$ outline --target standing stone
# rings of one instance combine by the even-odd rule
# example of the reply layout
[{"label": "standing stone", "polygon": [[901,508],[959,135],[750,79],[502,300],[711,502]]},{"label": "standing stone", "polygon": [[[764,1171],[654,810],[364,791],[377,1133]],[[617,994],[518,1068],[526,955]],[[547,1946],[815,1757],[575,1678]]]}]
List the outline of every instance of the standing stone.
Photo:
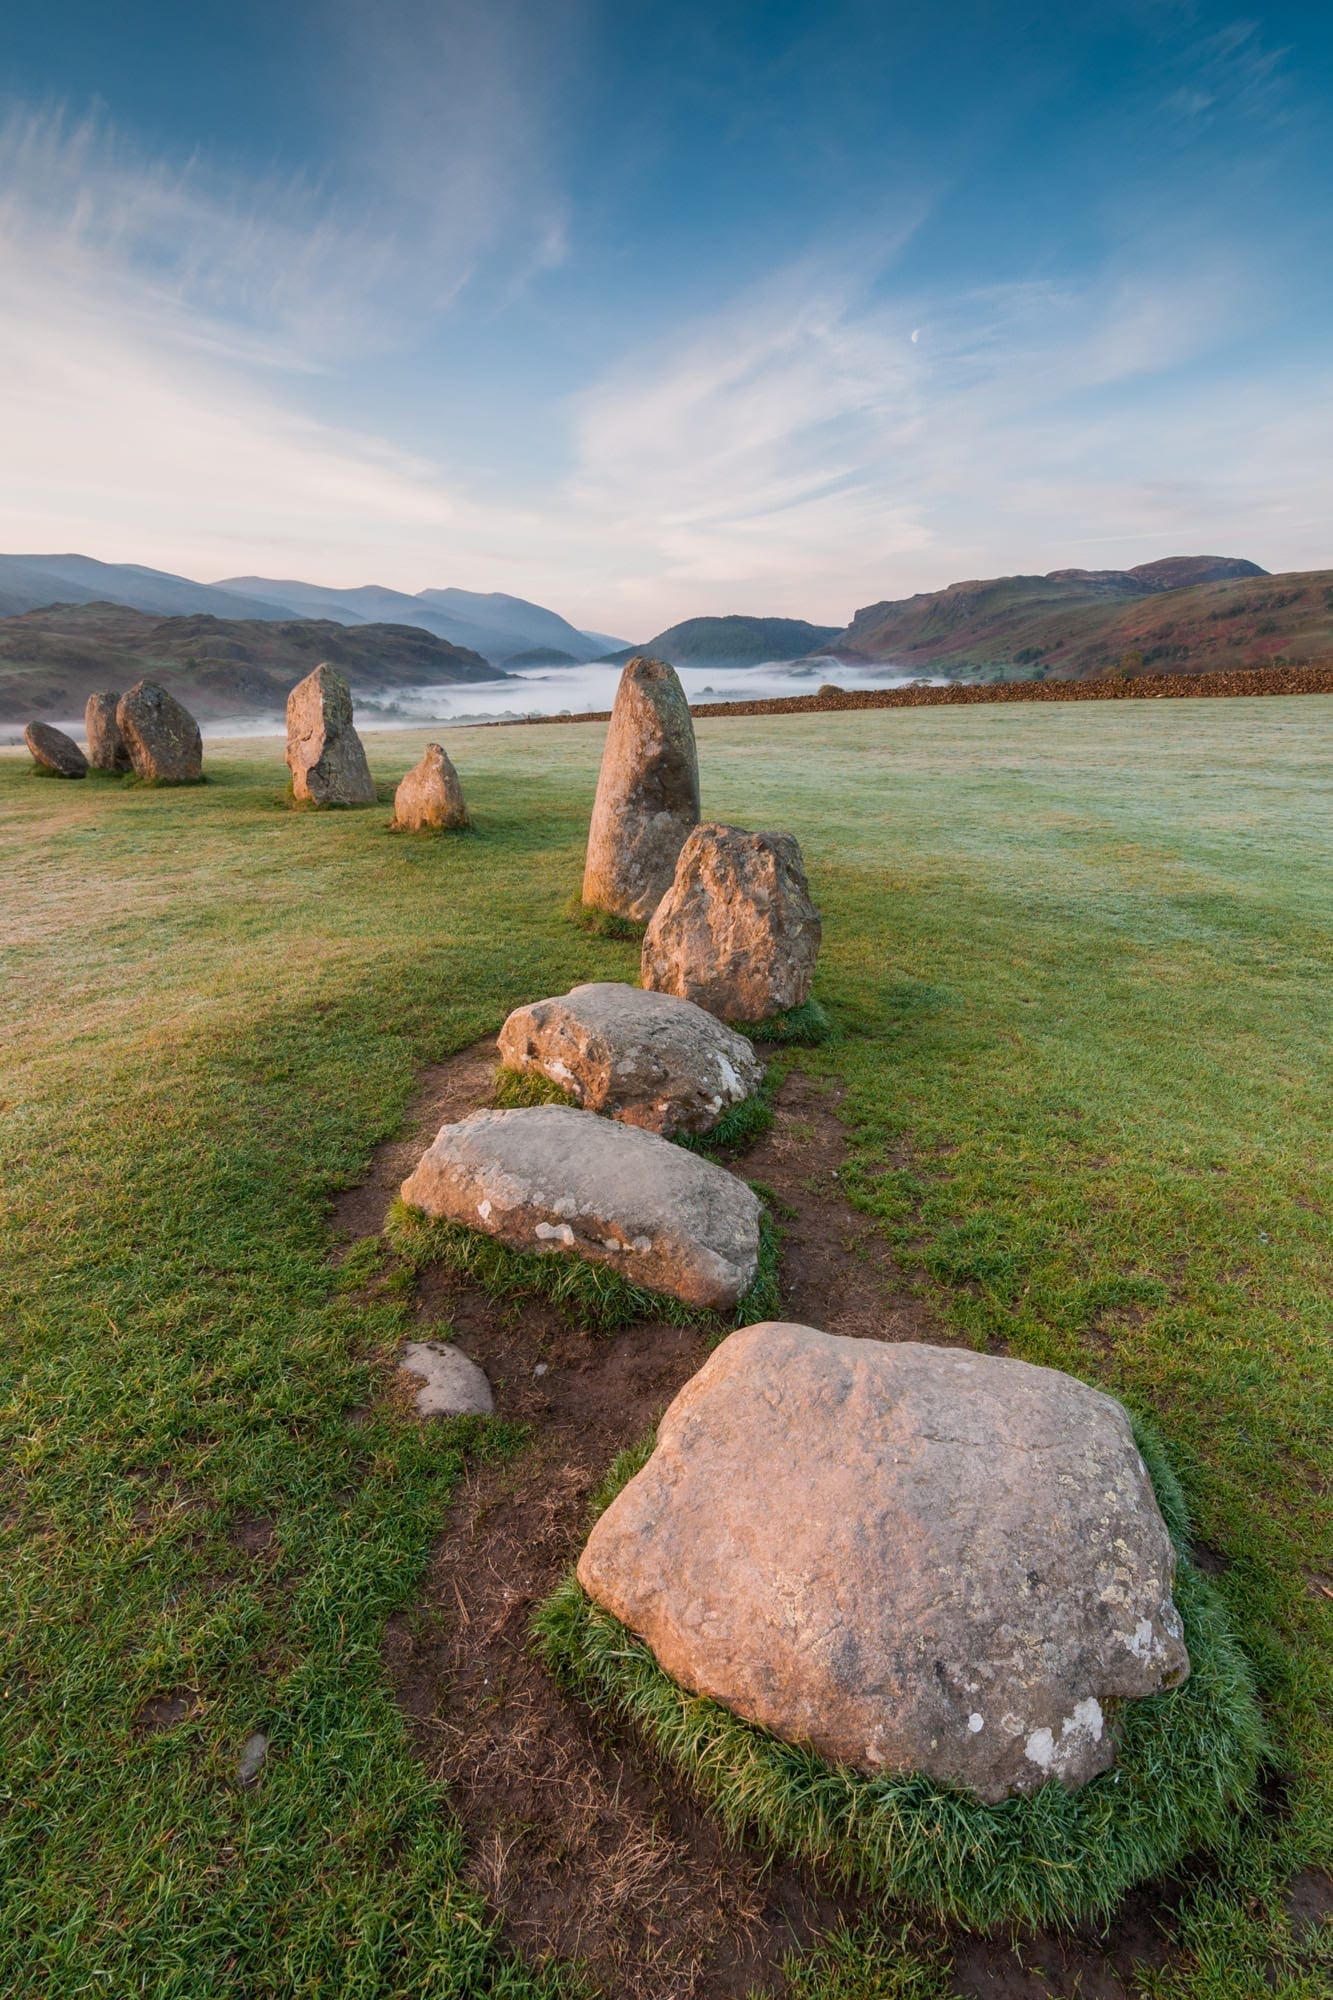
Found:
[{"label": "standing stone", "polygon": [[787,833],[754,833],[717,823],[698,826],[682,848],[671,885],[650,922],[642,948],[641,977],[644,988],[680,995],[727,1021],[757,1022],[803,1003],[809,996],[822,934],[820,914],[811,901],[798,842]]},{"label": "standing stone", "polygon": [[499,1035],[501,1063],[515,1071],[538,1071],[567,1090],[582,1107],[669,1137],[707,1133],[728,1111],[758,1090],[764,1071],[751,1043],[704,1010],[685,1000],[610,981],[581,985],[564,995],[535,1002],[511,1012]]},{"label": "standing stone", "polygon": [[710,1161],[654,1135],[569,1107],[549,1105],[523,1109],[479,1112],[443,1128],[401,1190],[404,1202],[430,1216],[482,1231],[522,1251],[571,1255],[610,1266],[638,1285],[714,1311],[734,1307],[756,1276],[760,1241],[761,1203],[746,1183]]},{"label": "standing stone", "polygon": [[66,734],[53,726],[39,722],[32,722],[25,727],[25,741],[34,761],[42,768],[61,778],[80,779],[86,777],[88,764],[78,744]]},{"label": "standing stone", "polygon": [[117,721],[119,695],[114,692],[96,692],[88,697],[85,710],[85,732],[88,749],[88,761],[92,768],[110,772],[128,772],[133,766]]},{"label": "standing stone", "polygon": [[202,747],[199,727],[186,708],[157,683],[145,678],[124,694],[117,705],[116,722],[136,775],[142,780],[165,785],[197,782],[202,776]]},{"label": "standing stone", "polygon": [[353,708],[349,685],[328,663],[322,663],[292,689],[287,702],[287,762],[291,771],[294,797],[321,805],[354,806],[374,804],[376,795],[362,743],[353,726]]},{"label": "standing stone", "polygon": [[1172,1595],[1176,1557],[1124,1410],[1114,1399],[1058,1371],[963,1350],[835,1336],[805,1326],[769,1322],[744,1329],[725,1340],[665,1412],[651,1459],[597,1522],[577,1567],[584,1590],[644,1639],[673,1680],[833,1762],[871,1774],[919,1772],[992,1803],[1055,1778],[1074,1788],[1114,1762],[1116,1729],[1106,1704],[1155,1694],[1186,1679],[1190,1664]]},{"label": "standing stone", "polygon": [[419,763],[403,779],[396,789],[393,830],[428,831],[460,829],[471,824],[458,774],[448,756],[440,744],[430,743]]},{"label": "standing stone", "polygon": [[682,845],[699,818],[699,781],[694,730],[684,690],[671,665],[640,655],[627,664],[621,676],[603,754],[590,829],[582,891],[583,904],[636,920],[648,919],[669,886]]}]

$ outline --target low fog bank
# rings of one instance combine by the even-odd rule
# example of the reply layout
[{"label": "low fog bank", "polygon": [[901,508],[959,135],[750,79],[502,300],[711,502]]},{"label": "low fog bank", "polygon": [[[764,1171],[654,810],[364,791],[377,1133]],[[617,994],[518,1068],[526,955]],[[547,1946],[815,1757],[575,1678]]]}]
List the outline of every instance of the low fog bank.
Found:
[{"label": "low fog bank", "polygon": [[[356,726],[364,732],[446,723],[454,727],[561,714],[574,716],[611,709],[621,672],[618,666],[593,664],[578,667],[529,669],[498,682],[354,692]],[[928,677],[887,663],[857,668],[828,657],[796,666],[777,661],[748,668],[679,668],[680,678],[691,703],[756,700],[807,693],[830,681],[848,689],[904,686],[915,681],[944,685],[942,676]],[[272,735],[285,729],[285,716],[277,712],[211,718],[201,725],[205,739]],[[83,717],[46,718],[82,742]],[[22,742],[22,725],[0,725],[0,745]],[[188,702],[188,691],[179,687],[179,695]]]}]

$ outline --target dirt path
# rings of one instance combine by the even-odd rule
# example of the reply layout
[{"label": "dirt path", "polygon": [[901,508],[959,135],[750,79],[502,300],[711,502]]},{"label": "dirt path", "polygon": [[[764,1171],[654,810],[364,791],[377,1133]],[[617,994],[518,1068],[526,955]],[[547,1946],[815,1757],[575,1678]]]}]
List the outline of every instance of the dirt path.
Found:
[{"label": "dirt path", "polygon": [[[527,1646],[527,1619],[575,1559],[587,1532],[589,1499],[617,1452],[642,1438],[710,1350],[710,1335],[651,1322],[596,1338],[544,1303],[499,1306],[443,1268],[423,1272],[415,1299],[421,1331],[451,1338],[488,1372],[500,1415],[532,1426],[532,1442],[511,1461],[473,1470],[430,1563],[418,1604],[390,1624],[385,1664],[424,1764],[447,1785],[467,1838],[470,1876],[527,1957],[576,1959],[611,2000],[731,2000],[764,1985],[779,1994],[783,1958],[835,1924],[865,1914],[853,1898],[827,1896],[801,1872],[726,1840],[700,1805],[624,1731],[608,1728],[556,1689]],[[783,1315],[847,1335],[940,1340],[870,1222],[847,1203],[838,1184],[846,1149],[836,1086],[794,1069],[781,1086],[774,1126],[736,1165],[773,1193],[781,1215]],[[1127,1907],[1112,1938],[1068,1942],[955,1939],[955,1993],[977,2000],[1128,1999],[1123,1976],[1133,1962],[1159,1962],[1164,1949],[1152,1899]],[[408,1121],[409,1137],[382,1147],[367,1183],[343,1196],[334,1221],[344,1240],[378,1232],[393,1194],[440,1124],[489,1102],[496,1058],[494,1043],[478,1044],[424,1075]]]}]

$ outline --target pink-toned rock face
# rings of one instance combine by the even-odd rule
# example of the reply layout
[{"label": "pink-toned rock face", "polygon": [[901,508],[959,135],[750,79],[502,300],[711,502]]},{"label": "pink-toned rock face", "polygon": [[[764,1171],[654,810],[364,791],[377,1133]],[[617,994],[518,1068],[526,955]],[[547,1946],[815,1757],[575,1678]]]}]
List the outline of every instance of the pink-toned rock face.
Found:
[{"label": "pink-toned rock face", "polygon": [[409,831],[443,831],[468,827],[470,823],[462,789],[456,770],[442,746],[433,743],[428,745],[420,762],[400,782],[395,795],[393,829]]},{"label": "pink-toned rock face", "polygon": [[114,692],[99,692],[89,695],[85,709],[85,732],[88,749],[88,764],[95,769],[111,772],[127,772],[133,767],[117,721],[117,710],[120,697]]},{"label": "pink-toned rock face", "polygon": [[78,779],[86,777],[88,765],[83,752],[75,741],[59,729],[41,722],[32,722],[25,727],[25,742],[34,762],[42,768],[61,778]]},{"label": "pink-toned rock face", "polygon": [[613,1267],[636,1284],[715,1311],[733,1307],[756,1277],[761,1203],[747,1184],[710,1161],[651,1134],[569,1107],[549,1105],[522,1109],[480,1112],[444,1127],[402,1188],[402,1200],[430,1216],[481,1230],[522,1251],[579,1257]]},{"label": "pink-toned rock face", "polygon": [[757,1022],[804,1003],[809,996],[822,935],[820,915],[810,898],[798,842],[786,833],[753,833],[717,822],[698,826],[681,849],[672,883],[653,915],[642,947],[641,978],[644,988],[680,995],[727,1021]]},{"label": "pink-toned rock face", "polygon": [[590,828],[582,892],[583,903],[635,920],[648,918],[670,884],[681,846],[699,818],[699,779],[693,726],[686,697],[673,667],[641,655],[629,661],[622,674],[606,739]]},{"label": "pink-toned rock face", "polygon": [[577,1567],[584,1590],[645,1640],[676,1682],[839,1764],[872,1774],[918,1771],[994,1802],[1054,1778],[1076,1787],[1114,1762],[1113,1701],[1150,1695],[1183,1681],[1190,1667],[1172,1594],[1176,1557],[1122,1407],[1064,1373],[968,1351],[840,1337],[790,1323],[762,1323],[729,1336],[668,1408],[651,1458],[597,1522]]},{"label": "pink-toned rock face", "polygon": [[187,709],[159,684],[145,678],[125,693],[117,704],[116,723],[136,774],[143,781],[160,784],[184,784],[198,781],[202,774],[202,747],[199,727]]},{"label": "pink-toned rock face", "polygon": [[501,1029],[499,1045],[502,1064],[517,1071],[536,1071],[563,1087],[582,1107],[666,1136],[707,1133],[729,1110],[759,1089],[764,1070],[751,1044],[712,1015],[684,1000],[613,982],[594,982],[514,1010]]},{"label": "pink-toned rock face", "polygon": [[353,709],[349,685],[326,663],[321,663],[292,690],[287,703],[287,761],[290,770],[294,797],[320,805],[355,806],[374,804],[376,795],[363,746],[353,726]]}]

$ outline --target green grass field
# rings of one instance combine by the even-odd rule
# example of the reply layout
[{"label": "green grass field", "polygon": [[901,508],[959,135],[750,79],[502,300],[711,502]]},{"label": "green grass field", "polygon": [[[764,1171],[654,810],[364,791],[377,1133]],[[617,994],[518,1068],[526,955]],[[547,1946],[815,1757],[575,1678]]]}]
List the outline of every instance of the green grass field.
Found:
[{"label": "green grass field", "polygon": [[[0,1993],[63,1996],[526,1996],[577,1989],[510,1961],[460,1871],[448,1806],[415,1764],[379,1666],[384,1620],[412,1597],[468,1455],[523,1449],[505,1425],[420,1428],[377,1394],[401,1339],[401,1306],[364,1299],[329,1262],[328,1205],[399,1123],[417,1068],[495,1027],[512,1004],[587,977],[632,976],[637,949],[569,922],[602,730],[581,725],[449,734],[478,829],[441,842],[388,835],[388,812],[292,813],[278,744],[208,746],[209,785],[181,792],[34,781],[23,757],[0,757],[3,1074],[0,1078]],[[1154,1421],[1183,1480],[1198,1533],[1226,1566],[1214,1577],[1257,1673],[1277,1767],[1264,1820],[1236,1823],[1219,1867],[1190,1874],[1176,1922],[1182,1957],[1143,1988],[1157,2000],[1325,1993],[1330,1961],[1286,1922],[1281,1891],[1292,1870],[1333,1859],[1333,1553],[1328,1540],[1330,883],[1328,766],[1333,700],[1302,699],[917,710],[710,722],[700,727],[705,813],[798,833],[826,923],[819,991],[842,1037],[798,1058],[846,1080],[855,1190],[954,1329],[1099,1381]],[[941,1968],[867,1934],[814,1955],[793,1979],[803,2000],[933,1991]],[[376,775],[393,780],[420,754],[421,735],[369,739]],[[270,1736],[270,1759],[252,1788],[234,1783],[242,1743],[256,1729]]]}]

